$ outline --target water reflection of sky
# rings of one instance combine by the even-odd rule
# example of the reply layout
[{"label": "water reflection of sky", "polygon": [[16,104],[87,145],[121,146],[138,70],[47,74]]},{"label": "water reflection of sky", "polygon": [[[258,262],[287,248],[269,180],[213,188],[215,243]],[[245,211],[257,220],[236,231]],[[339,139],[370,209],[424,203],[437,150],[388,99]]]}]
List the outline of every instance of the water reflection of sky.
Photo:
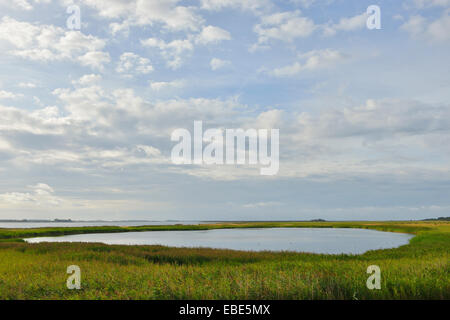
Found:
[{"label": "water reflection of sky", "polygon": [[351,254],[360,254],[370,250],[392,248],[407,244],[413,236],[406,234],[375,231],[376,230],[354,229],[302,228],[264,228],[260,229],[222,229],[199,231],[158,231],[103,234],[88,234],[57,237],[47,237],[27,239],[28,242],[99,242],[109,244],[142,245],[163,245],[177,247],[204,247],[239,250],[261,251],[265,250],[278,251],[289,251],[334,254],[346,253]]}]

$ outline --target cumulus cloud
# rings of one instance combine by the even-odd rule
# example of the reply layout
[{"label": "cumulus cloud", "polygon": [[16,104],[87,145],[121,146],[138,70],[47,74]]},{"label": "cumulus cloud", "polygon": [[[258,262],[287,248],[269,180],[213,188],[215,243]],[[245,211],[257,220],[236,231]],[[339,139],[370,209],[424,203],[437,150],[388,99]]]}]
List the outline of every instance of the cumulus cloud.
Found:
[{"label": "cumulus cloud", "polygon": [[303,7],[308,8],[313,5],[316,1],[317,0],[291,0],[289,1],[295,4],[299,5]]},{"label": "cumulus cloud", "polygon": [[20,82],[17,86],[21,88],[35,88],[38,86],[35,83],[31,82]]},{"label": "cumulus cloud", "polygon": [[90,85],[91,85],[98,82],[102,79],[102,76],[98,74],[88,74],[84,75],[80,78],[77,80],[72,81],[73,84],[79,84],[83,86]]},{"label": "cumulus cloud", "polygon": [[[153,0],[139,1],[141,0],[119,0],[115,1],[105,0],[81,0],[81,3],[97,11],[102,18],[118,20],[125,24],[125,28],[131,25],[144,26],[148,25],[161,24],[163,28],[172,31],[177,31],[184,30],[195,31],[199,29],[203,20],[196,12],[195,8],[190,6],[185,6],[179,5],[180,0],[171,0],[167,1]],[[113,22],[111,28],[117,32],[117,28],[122,25],[121,23]],[[65,1],[69,3],[74,1]]]},{"label": "cumulus cloud", "polygon": [[186,55],[194,50],[194,46],[189,39],[180,39],[167,42],[160,39],[154,38],[147,38],[149,39],[141,40],[141,44],[146,47],[151,47],[158,48],[161,52],[162,56],[167,60],[167,65],[173,69],[177,69],[183,63],[183,59]]},{"label": "cumulus cloud", "polygon": [[43,3],[48,3],[52,1],[50,0],[0,0],[0,5],[10,7],[8,8],[19,10],[24,10],[29,11],[33,10],[34,6],[33,7],[34,4]]},{"label": "cumulus cloud", "polygon": [[59,116],[59,109],[56,107],[47,107],[30,112],[14,107],[6,107],[0,105],[0,110],[1,114],[0,121],[0,132],[5,133],[3,132],[10,131],[11,133],[18,132],[24,132],[37,135],[44,134],[56,134],[64,132],[64,126],[68,123],[66,118]]},{"label": "cumulus cloud", "polygon": [[150,60],[142,57],[134,53],[130,52],[124,52],[120,57],[119,62],[117,66],[116,71],[120,73],[124,73],[129,75],[134,73],[139,74],[148,74],[154,70],[153,66],[150,64]]},{"label": "cumulus cloud", "polygon": [[90,67],[94,69],[100,70],[104,70],[104,65],[110,62],[110,58],[109,53],[105,52],[97,51],[90,51],[81,56],[77,59],[80,63],[81,65]]},{"label": "cumulus cloud", "polygon": [[266,129],[278,129],[284,125],[283,117],[284,113],[282,110],[274,109],[273,110],[265,111],[261,112],[256,118],[255,121],[250,123],[250,126],[255,128]]},{"label": "cumulus cloud", "polygon": [[167,65],[174,70],[181,66],[185,59],[187,57],[193,52],[196,44],[199,45],[216,44],[222,41],[231,40],[231,36],[229,32],[218,27],[212,26],[208,26],[203,28],[199,34],[195,35],[191,35],[185,39],[178,39],[167,42],[161,39],[155,38],[150,38],[141,40],[141,43],[144,47],[155,48],[159,49],[164,59],[167,60]]},{"label": "cumulus cloud", "polygon": [[269,9],[272,5],[269,0],[201,0],[201,6],[203,9],[210,10],[218,11],[223,9],[228,8],[251,11],[257,13]]},{"label": "cumulus cloud", "polygon": [[412,35],[413,36],[417,36],[423,33],[425,28],[426,20],[425,18],[419,15],[414,15],[416,16],[411,16],[408,21],[404,23],[401,27],[402,30],[406,31]]},{"label": "cumulus cloud", "polygon": [[230,65],[231,63],[230,61],[224,60],[217,58],[213,58],[212,60],[211,58],[210,65],[212,70],[215,71],[219,69],[223,68]]},{"label": "cumulus cloud", "polygon": [[279,68],[274,69],[271,74],[278,77],[294,76],[301,73],[305,71],[310,71],[330,67],[345,59],[345,55],[336,50],[328,49],[323,50],[315,50],[299,55],[298,57],[300,61],[296,61],[294,64]]},{"label": "cumulus cloud", "polygon": [[[366,12],[350,17],[341,18],[337,23],[329,22],[321,24],[315,23],[311,18],[304,16],[300,10],[295,10],[262,15],[260,18],[260,23],[255,25],[253,29],[258,36],[258,42],[250,47],[251,52],[261,49],[268,49],[268,43],[272,40],[276,40],[286,42],[292,42],[297,39],[305,38],[309,37],[316,32],[321,31],[326,36],[333,36],[342,31],[347,32],[360,30],[366,27],[367,16]],[[308,6],[308,0],[302,5]]]},{"label": "cumulus cloud", "polygon": [[412,0],[415,6],[419,8],[436,7],[450,7],[450,0]]},{"label": "cumulus cloud", "polygon": [[[400,179],[447,179],[449,173],[446,163],[450,154],[450,148],[438,151],[439,147],[450,141],[450,122],[448,116],[450,112],[450,106],[432,106],[415,101],[387,100],[369,100],[363,105],[343,109],[335,108],[326,108],[319,113],[303,112],[297,115],[289,114],[283,118],[280,147],[283,151],[282,155],[279,176],[324,179],[331,182],[336,179],[354,177],[364,178],[388,176]],[[426,154],[434,154],[433,165],[428,160]]]},{"label": "cumulus cloud", "polygon": [[106,41],[91,35],[86,35],[78,31],[66,30],[62,28],[51,25],[32,24],[27,22],[21,22],[9,17],[3,17],[0,23],[0,40],[5,40],[11,45],[10,50],[6,49],[9,54],[30,60],[39,61],[51,61],[66,60],[77,61],[83,65],[95,68],[101,69],[104,63],[109,62],[109,53],[100,51],[104,48]]},{"label": "cumulus cloud", "polygon": [[254,30],[258,35],[258,43],[266,43],[272,39],[283,41],[291,42],[297,38],[304,38],[310,36],[315,31],[317,27],[313,20],[307,17],[301,15],[301,11],[297,10],[292,12],[284,12],[263,16],[260,24],[255,25]]},{"label": "cumulus cloud", "polygon": [[152,90],[157,91],[158,91],[175,88],[180,88],[184,86],[185,84],[186,83],[182,80],[175,80],[171,81],[151,81],[149,84]]},{"label": "cumulus cloud", "polygon": [[11,92],[10,91],[0,90],[0,99],[15,99],[23,96],[23,95]]},{"label": "cumulus cloud", "polygon": [[422,39],[426,40],[430,40],[433,42],[447,42],[450,38],[450,12],[445,12],[441,17],[433,21],[424,17],[420,15],[415,15],[410,17],[401,27],[401,29],[409,33],[413,37]]},{"label": "cumulus cloud", "polygon": [[414,101],[384,100],[380,101],[368,100],[365,105],[348,108],[342,110],[334,109],[330,109],[315,117],[305,113],[299,114],[298,121],[303,136],[330,137],[340,138],[341,137],[364,137],[370,139],[378,139],[391,138],[397,134],[416,135],[444,132],[450,131],[450,109],[448,106],[442,107],[434,107],[425,105]]},{"label": "cumulus cloud", "polygon": [[211,43],[216,43],[225,40],[231,40],[231,36],[229,32],[225,30],[218,27],[212,26],[207,26],[202,29],[201,33],[197,36],[196,41],[198,43],[204,44]]},{"label": "cumulus cloud", "polygon": [[[139,164],[167,163],[168,143],[171,131],[175,128],[190,126],[197,119],[211,120],[211,125],[222,125],[238,112],[234,109],[241,107],[234,100],[226,101],[206,99],[176,99],[151,103],[134,94],[133,90],[123,89],[110,92],[95,84],[87,85],[95,76],[88,75],[81,78],[85,86],[74,88],[61,88],[53,91],[62,106],[48,107],[32,111],[28,111],[13,107],[0,106],[0,136],[9,136],[1,142],[5,147],[11,145],[10,140],[14,141],[15,149],[11,151],[14,155],[17,165],[29,163],[84,168],[97,165],[106,168],[118,167]],[[34,136],[39,136],[42,142],[47,141],[45,149],[33,147],[26,142]],[[165,155],[156,149],[165,140]],[[70,141],[69,144],[53,143],[56,141]]]},{"label": "cumulus cloud", "polygon": [[363,29],[366,27],[367,17],[368,19],[367,13],[363,13],[349,18],[341,18],[338,23],[335,24],[331,23],[323,26],[323,31],[324,35],[329,36],[335,35],[339,31],[354,31],[359,29]]},{"label": "cumulus cloud", "polygon": [[58,206],[64,201],[58,197],[53,195],[54,191],[50,186],[44,183],[39,183],[35,185],[29,186],[28,185],[28,189],[31,189],[31,192],[11,192],[0,194],[0,198],[1,200],[11,204],[27,204],[27,203],[39,206]]}]

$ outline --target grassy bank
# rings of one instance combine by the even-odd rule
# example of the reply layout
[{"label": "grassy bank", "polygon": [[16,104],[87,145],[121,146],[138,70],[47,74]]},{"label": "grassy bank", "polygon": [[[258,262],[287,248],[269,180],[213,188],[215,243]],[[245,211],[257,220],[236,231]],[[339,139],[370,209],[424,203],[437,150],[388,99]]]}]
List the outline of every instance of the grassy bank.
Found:
[{"label": "grassy bank", "polygon": [[[0,299],[233,299],[450,299],[450,222],[428,222],[294,222],[252,223],[230,223],[190,226],[102,227],[69,228],[0,229]],[[411,233],[416,235],[408,245],[393,249],[370,251],[362,255],[327,255],[280,252],[246,252],[226,250],[170,248],[159,246],[111,246],[99,244],[65,243],[51,243],[31,244],[15,242],[24,237],[51,236],[88,233],[169,230],[202,230],[220,228],[244,228],[268,227],[314,227],[365,228],[386,231]],[[67,278],[66,267],[73,264],[80,266],[82,273],[82,290],[67,290],[65,283]],[[366,287],[367,267],[374,264],[381,267],[382,289],[370,291]]]}]

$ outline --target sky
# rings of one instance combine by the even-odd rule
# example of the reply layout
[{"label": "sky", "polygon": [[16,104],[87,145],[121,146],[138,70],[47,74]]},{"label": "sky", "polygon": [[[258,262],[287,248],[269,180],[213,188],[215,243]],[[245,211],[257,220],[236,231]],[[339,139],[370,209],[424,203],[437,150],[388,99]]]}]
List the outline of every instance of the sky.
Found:
[{"label": "sky", "polygon": [[[121,220],[306,220],[319,218],[333,220],[398,220],[450,216],[450,0],[189,0],[0,0],[0,219],[26,219]],[[194,121],[202,121],[204,128],[279,129],[280,165],[277,175],[263,176],[256,165],[176,165],[171,160],[171,133],[178,128],[193,129]],[[367,8],[377,4],[381,14],[381,29],[369,29]],[[80,26],[76,25],[74,5],[79,8]]]}]

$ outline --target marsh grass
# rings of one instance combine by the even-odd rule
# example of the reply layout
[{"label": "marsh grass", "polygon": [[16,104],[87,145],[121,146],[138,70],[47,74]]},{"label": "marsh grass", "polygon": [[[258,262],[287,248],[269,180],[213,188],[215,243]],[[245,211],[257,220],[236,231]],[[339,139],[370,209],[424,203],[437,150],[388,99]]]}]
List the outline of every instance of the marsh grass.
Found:
[{"label": "marsh grass", "polygon": [[[428,222],[383,222],[251,223],[232,223],[212,225],[188,226],[102,227],[70,228],[0,229],[0,253],[0,299],[7,299],[450,299],[450,222]],[[364,228],[386,231],[412,233],[416,235],[409,244],[395,249],[376,250],[360,255],[329,255],[287,252],[251,252],[213,249],[175,248],[160,246],[132,246],[106,245],[95,243],[47,243],[31,244],[20,242],[20,237],[50,236],[85,233],[164,230],[202,230],[224,228],[262,227],[331,227]],[[67,277],[66,268],[72,264],[80,265],[82,273],[82,290],[68,290],[65,285]],[[367,267],[374,264],[380,266],[382,278],[382,290],[370,290],[366,289]]]}]

